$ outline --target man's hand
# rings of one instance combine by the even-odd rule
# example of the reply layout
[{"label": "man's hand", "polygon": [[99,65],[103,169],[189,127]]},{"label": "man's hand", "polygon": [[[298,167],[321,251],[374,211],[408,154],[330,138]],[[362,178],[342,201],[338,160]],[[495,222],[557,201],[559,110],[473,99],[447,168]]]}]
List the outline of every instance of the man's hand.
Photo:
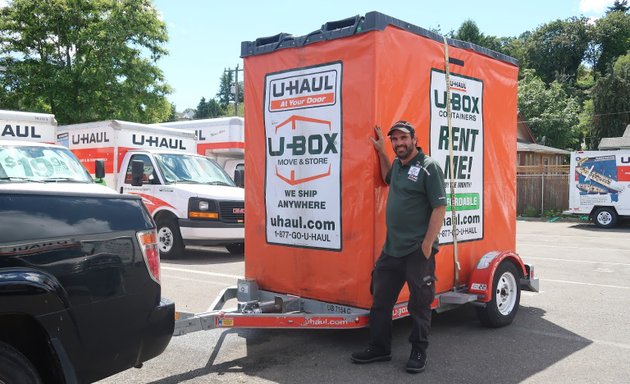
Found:
[{"label": "man's hand", "polygon": [[370,137],[375,149],[380,153],[384,153],[384,143],[385,141],[381,130],[379,126],[375,126],[374,129],[377,136],[377,139]]},{"label": "man's hand", "polygon": [[428,259],[431,257],[432,251],[432,247],[433,243],[432,241],[428,241],[425,237],[425,239],[422,243],[422,252],[426,259]]}]

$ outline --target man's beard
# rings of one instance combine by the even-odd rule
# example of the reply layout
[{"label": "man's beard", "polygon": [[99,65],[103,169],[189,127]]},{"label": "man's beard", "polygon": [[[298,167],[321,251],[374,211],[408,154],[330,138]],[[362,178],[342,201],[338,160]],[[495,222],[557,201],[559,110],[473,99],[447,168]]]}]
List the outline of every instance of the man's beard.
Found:
[{"label": "man's beard", "polygon": [[402,160],[407,160],[411,155],[413,151],[413,145],[405,146],[407,145],[400,145],[396,147],[395,152],[398,158]]}]

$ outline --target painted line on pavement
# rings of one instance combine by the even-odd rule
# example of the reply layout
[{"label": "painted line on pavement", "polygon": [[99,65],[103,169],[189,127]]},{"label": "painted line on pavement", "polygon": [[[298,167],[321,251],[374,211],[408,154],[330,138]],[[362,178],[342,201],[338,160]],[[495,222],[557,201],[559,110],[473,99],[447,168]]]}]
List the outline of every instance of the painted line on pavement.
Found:
[{"label": "painted line on pavement", "polygon": [[242,276],[212,272],[193,270],[182,268],[178,268],[161,266],[161,270],[175,271],[180,272],[184,272],[188,273],[204,275],[208,276],[221,277],[236,279],[238,279],[242,278]]},{"label": "painted line on pavement", "polygon": [[622,251],[626,251],[630,252],[630,249],[626,248],[601,247],[589,247],[577,246],[557,245],[553,245],[544,243],[536,242],[525,242],[521,241],[516,243],[519,245],[523,245],[543,247],[556,248],[570,249],[591,250],[595,250],[600,251],[605,250]]},{"label": "painted line on pavement", "polygon": [[597,287],[607,288],[622,289],[626,289],[630,290],[630,286],[619,286],[615,285],[597,284],[589,283],[574,281],[559,280],[551,279],[540,279],[540,281],[551,282],[567,284],[583,285]]},{"label": "painted line on pavement", "polygon": [[525,257],[522,259],[527,260],[531,259],[534,260],[542,260],[557,261],[574,263],[578,263],[601,264],[616,265],[621,266],[630,266],[630,263],[625,263],[611,262],[603,261],[581,260],[567,259],[555,258],[533,257]]},{"label": "painted line on pavement", "polygon": [[162,277],[168,279],[174,279],[187,281],[194,282],[198,282],[207,284],[216,285],[223,287],[228,287],[236,284],[234,283],[222,283],[214,281],[189,278],[185,277],[178,276],[165,274],[162,274]]}]

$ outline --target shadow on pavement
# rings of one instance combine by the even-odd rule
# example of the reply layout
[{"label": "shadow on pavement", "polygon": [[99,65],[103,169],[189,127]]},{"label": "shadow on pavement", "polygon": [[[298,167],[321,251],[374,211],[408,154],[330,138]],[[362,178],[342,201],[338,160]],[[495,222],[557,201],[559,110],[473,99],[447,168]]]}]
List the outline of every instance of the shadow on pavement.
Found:
[{"label": "shadow on pavement", "polygon": [[[544,311],[537,308],[521,306],[513,324],[504,328],[490,329],[482,327],[477,320],[474,307],[466,306],[449,312],[434,315],[427,370],[419,375],[408,375],[403,368],[410,350],[407,339],[412,321],[408,318],[394,322],[392,361],[365,365],[351,364],[349,357],[351,352],[364,349],[368,339],[368,330],[291,330],[235,329],[223,331],[205,366],[159,380],[152,383],[177,383],[188,380],[199,382],[212,382],[222,376],[231,373],[241,373],[259,381],[268,381],[278,383],[321,383],[344,382],[377,383],[401,383],[422,381],[429,383],[519,383],[590,345],[591,341],[543,319]],[[246,356],[232,359],[226,358],[230,351],[226,338],[235,336],[246,339]]]}]

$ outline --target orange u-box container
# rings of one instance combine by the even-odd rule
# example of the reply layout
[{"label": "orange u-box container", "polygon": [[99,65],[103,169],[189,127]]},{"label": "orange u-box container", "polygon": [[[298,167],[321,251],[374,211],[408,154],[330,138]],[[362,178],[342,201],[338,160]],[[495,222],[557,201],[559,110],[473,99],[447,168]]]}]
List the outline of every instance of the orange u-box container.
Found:
[{"label": "orange u-box container", "polygon": [[[409,120],[416,128],[419,146],[442,165],[448,183],[452,168],[454,189],[447,185],[447,194],[455,193],[456,210],[454,216],[449,207],[440,236],[441,247],[437,259],[437,292],[445,292],[460,284],[470,288],[470,277],[480,258],[492,251],[515,251],[517,66],[513,58],[464,42],[448,39],[448,57],[452,136],[449,140],[444,39],[439,35],[377,12],[365,15],[326,24],[319,30],[300,38],[283,34],[242,43],[245,73],[245,159],[247,167],[245,245],[245,277],[256,280],[260,289],[359,308],[369,308],[371,304],[370,283],[372,268],[381,251],[385,236],[385,206],[388,189],[381,179],[378,157],[370,141],[376,124],[385,130],[398,120]],[[456,221],[459,273],[455,280],[452,221]],[[408,301],[408,292],[405,288],[398,302]],[[390,158],[395,156],[387,139]]]}]

